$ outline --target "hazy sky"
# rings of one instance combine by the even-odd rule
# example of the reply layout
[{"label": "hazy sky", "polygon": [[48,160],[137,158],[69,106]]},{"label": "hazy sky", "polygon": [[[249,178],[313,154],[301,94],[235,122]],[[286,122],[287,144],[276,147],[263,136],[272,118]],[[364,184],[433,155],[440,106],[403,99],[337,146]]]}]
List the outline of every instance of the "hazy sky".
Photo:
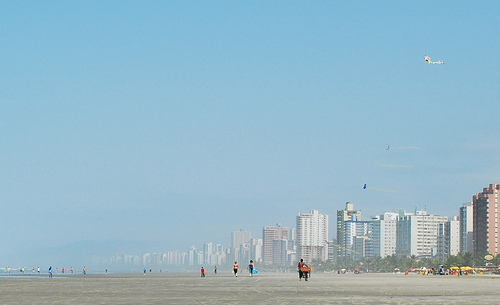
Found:
[{"label": "hazy sky", "polygon": [[[330,234],[334,233],[336,211],[344,208],[348,200],[367,217],[396,209],[414,210],[416,205],[432,214],[456,216],[461,205],[489,184],[500,182],[499,102],[500,90],[500,3],[493,1],[286,1],[0,1],[0,246],[0,263],[28,250],[46,246],[62,246],[76,242],[117,240],[158,242],[167,250],[185,250],[192,245],[199,247],[205,242],[230,243],[230,232],[244,229],[261,238],[262,227],[280,224],[294,228],[296,215],[315,209],[330,216]],[[427,65],[423,55],[445,61],[445,65]],[[398,191],[386,192],[362,188],[365,183],[370,187]],[[376,164],[407,165],[413,167],[381,167]],[[385,149],[387,145],[420,149]]]}]

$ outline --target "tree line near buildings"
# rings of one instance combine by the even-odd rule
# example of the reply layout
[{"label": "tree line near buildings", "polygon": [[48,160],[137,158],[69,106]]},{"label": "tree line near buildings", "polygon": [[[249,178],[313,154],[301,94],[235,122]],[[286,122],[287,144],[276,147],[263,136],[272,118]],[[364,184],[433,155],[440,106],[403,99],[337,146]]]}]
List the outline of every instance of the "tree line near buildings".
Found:
[{"label": "tree line near buildings", "polygon": [[392,272],[399,271],[403,272],[415,268],[420,268],[424,267],[428,269],[432,268],[436,268],[440,265],[454,266],[461,267],[465,266],[476,267],[484,267],[488,266],[493,267],[500,265],[500,254],[489,261],[485,260],[485,256],[475,256],[467,251],[454,256],[450,256],[446,259],[442,260],[435,258],[418,258],[414,255],[410,257],[393,255],[384,258],[378,257],[363,258],[359,260],[355,260],[347,257],[339,257],[336,262],[331,261],[313,260],[309,265],[317,272],[332,272],[344,269],[351,271],[358,269],[364,272]]}]

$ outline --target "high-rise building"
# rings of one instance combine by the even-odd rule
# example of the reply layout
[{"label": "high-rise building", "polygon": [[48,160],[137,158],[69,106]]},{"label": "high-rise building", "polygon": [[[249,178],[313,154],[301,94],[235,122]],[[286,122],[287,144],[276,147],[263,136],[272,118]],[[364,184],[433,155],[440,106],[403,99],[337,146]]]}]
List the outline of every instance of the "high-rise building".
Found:
[{"label": "high-rise building", "polygon": [[346,234],[345,221],[352,221],[361,220],[361,211],[354,210],[354,205],[350,202],[346,202],[346,208],[343,210],[337,210],[337,243],[338,248],[337,251],[337,255],[341,257],[348,257],[352,255],[350,255],[351,249],[345,247]]},{"label": "high-rise building", "polygon": [[328,215],[324,214],[320,214],[317,210],[313,210],[309,213],[303,213],[298,215],[296,219],[297,237],[296,243],[297,251],[297,259],[303,259],[307,262],[310,262],[315,259],[326,260],[328,259]]},{"label": "high-rise building", "polygon": [[226,261],[226,252],[223,245],[217,243],[213,249],[213,253],[211,263],[211,265],[215,265],[219,266],[225,263]]},{"label": "high-rise building", "polygon": [[447,221],[443,223],[438,223],[437,247],[437,251],[436,255],[438,259],[445,260],[450,256],[454,256],[458,254],[460,250],[460,229],[458,217],[455,216],[452,220]]},{"label": "high-rise building", "polygon": [[239,248],[241,244],[247,244],[250,242],[251,236],[251,232],[246,231],[242,229],[240,231],[236,231],[232,232],[232,248]]},{"label": "high-rise building", "polygon": [[353,220],[349,220],[344,223],[345,232],[344,236],[345,238],[343,242],[339,248],[343,249],[347,252],[346,256],[356,260],[365,257],[373,257],[374,253],[373,230],[374,221]]},{"label": "high-rise building", "polygon": [[235,231],[231,233],[231,241],[232,241],[230,250],[231,256],[230,255],[231,260],[236,261],[246,261],[250,254],[250,246],[251,232],[246,231],[242,229],[239,231]]},{"label": "high-rise building", "polygon": [[500,252],[499,237],[499,224],[500,220],[499,203],[500,184],[490,184],[487,188],[483,188],[483,192],[477,194],[473,196],[473,234],[474,244],[473,246],[475,255],[481,255],[490,254],[494,256],[498,255]]},{"label": "high-rise building", "polygon": [[372,236],[374,248],[374,256],[379,256],[383,258],[392,255],[396,253],[397,237],[397,224],[399,217],[398,213],[387,212],[378,216],[373,222],[373,229]]},{"label": "high-rise building", "polygon": [[263,243],[263,239],[259,238],[252,238],[250,241],[250,259],[251,259],[256,263],[262,263]]},{"label": "high-rise building", "polygon": [[191,266],[195,265],[196,256],[196,252],[197,252],[195,247],[193,246],[191,246],[188,253],[188,265]]},{"label": "high-rise building", "polygon": [[404,215],[399,217],[398,226],[396,255],[409,256],[414,255],[420,258],[431,257],[437,255],[437,247],[438,225],[448,221],[447,216],[430,215],[425,211],[420,210],[413,213],[407,213]]},{"label": "high-rise building", "polygon": [[473,207],[472,203],[464,203],[459,210],[460,234],[460,252],[468,252],[473,253]]},{"label": "high-rise building", "polygon": [[[279,224],[275,227],[268,226],[263,228],[263,264],[275,264],[284,265],[287,261],[282,261],[280,256],[278,261],[275,261],[275,253],[276,251],[280,252],[284,250],[286,254],[287,248],[282,249],[282,241],[286,241],[288,246],[289,227],[282,227]],[[274,247],[279,244],[279,251]],[[280,243],[276,243],[277,240]]]},{"label": "high-rise building", "polygon": [[203,249],[204,255],[204,264],[207,265],[211,265],[212,263],[212,256],[214,252],[213,251],[213,246],[212,242],[211,242],[204,244],[204,251]]}]

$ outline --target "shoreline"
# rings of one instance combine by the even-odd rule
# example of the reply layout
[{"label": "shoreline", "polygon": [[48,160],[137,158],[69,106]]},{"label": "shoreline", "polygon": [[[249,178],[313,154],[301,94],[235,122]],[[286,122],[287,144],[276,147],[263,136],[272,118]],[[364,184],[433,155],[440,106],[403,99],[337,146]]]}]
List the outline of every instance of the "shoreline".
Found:
[{"label": "shoreline", "polygon": [[235,277],[229,272],[223,272],[216,275],[208,273],[206,278],[194,273],[119,274],[56,275],[52,278],[43,275],[7,276],[0,276],[0,303],[5,304],[296,304],[299,298],[306,303],[320,304],[420,304],[429,302],[441,304],[498,304],[500,299],[498,288],[500,284],[500,275],[483,275],[451,276],[383,273],[347,274],[325,273],[313,273],[309,281],[298,281],[298,274],[286,273],[260,273],[252,277],[245,273]]}]

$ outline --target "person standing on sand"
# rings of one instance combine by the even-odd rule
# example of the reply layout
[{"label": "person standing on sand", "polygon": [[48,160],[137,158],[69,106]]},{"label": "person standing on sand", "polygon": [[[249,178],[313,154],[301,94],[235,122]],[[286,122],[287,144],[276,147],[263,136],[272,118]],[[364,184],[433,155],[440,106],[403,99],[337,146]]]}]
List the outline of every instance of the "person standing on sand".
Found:
[{"label": "person standing on sand", "polygon": [[249,274],[250,272],[250,277],[254,276],[253,275],[254,269],[254,264],[253,260],[250,260],[250,262],[248,266]]},{"label": "person standing on sand", "polygon": [[308,266],[304,263],[303,259],[302,258],[298,264],[299,280],[300,282],[302,278],[305,278],[306,282],[307,280],[307,276],[306,272],[301,271]]},{"label": "person standing on sand", "polygon": [[217,274],[217,266],[214,266],[214,273]]},{"label": "person standing on sand", "polygon": [[201,277],[205,277],[205,270],[202,266],[201,269]]},{"label": "person standing on sand", "polygon": [[233,265],[233,268],[234,276],[237,277],[237,273],[238,273],[239,266],[236,260]]},{"label": "person standing on sand", "polygon": [[49,274],[49,278],[52,278],[53,274],[53,270],[51,265],[48,270]]}]

